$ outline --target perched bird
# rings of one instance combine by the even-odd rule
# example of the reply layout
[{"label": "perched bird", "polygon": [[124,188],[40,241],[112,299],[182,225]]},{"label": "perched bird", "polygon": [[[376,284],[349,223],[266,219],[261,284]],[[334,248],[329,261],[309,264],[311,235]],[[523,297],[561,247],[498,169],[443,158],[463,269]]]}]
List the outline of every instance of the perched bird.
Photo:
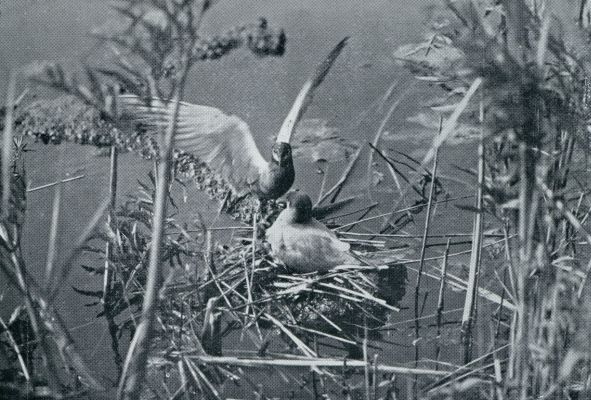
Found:
[{"label": "perched bird", "polygon": [[[240,195],[251,191],[263,200],[279,198],[289,190],[294,181],[295,174],[290,143],[293,132],[312,100],[315,90],[321,83],[349,39],[344,37],[336,46],[302,87],[281,127],[275,143],[272,148],[272,156],[270,161],[266,161],[257,147],[247,123],[235,115],[228,115],[217,108],[181,102],[177,122],[177,129],[174,139],[174,147],[187,153],[192,154],[207,164],[210,169],[221,176],[236,194]],[[117,98],[122,113],[128,122],[141,124],[150,133],[159,134],[167,124],[172,115],[173,108],[171,103],[155,99],[146,100],[133,95],[122,95]]]},{"label": "perched bird", "polygon": [[340,265],[360,265],[361,263],[350,251],[350,245],[339,240],[335,234],[324,225],[312,217],[312,200],[308,195],[298,192],[290,192],[287,197],[287,208],[282,211],[273,224],[266,232],[266,238],[271,247],[272,254],[290,268],[302,272],[311,272],[316,271],[323,272]]}]

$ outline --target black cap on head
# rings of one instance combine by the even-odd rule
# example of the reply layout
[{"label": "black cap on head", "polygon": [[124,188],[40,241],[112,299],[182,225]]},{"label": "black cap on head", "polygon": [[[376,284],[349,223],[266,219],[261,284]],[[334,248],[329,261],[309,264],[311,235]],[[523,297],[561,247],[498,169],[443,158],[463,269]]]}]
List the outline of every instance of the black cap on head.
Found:
[{"label": "black cap on head", "polygon": [[301,223],[309,221],[312,217],[312,211],[313,205],[310,196],[304,193],[297,191],[292,191],[286,196],[288,204],[288,207],[295,210],[295,215],[294,222]]},{"label": "black cap on head", "polygon": [[281,164],[291,160],[291,147],[289,143],[278,142],[273,145],[272,154],[273,160]]}]

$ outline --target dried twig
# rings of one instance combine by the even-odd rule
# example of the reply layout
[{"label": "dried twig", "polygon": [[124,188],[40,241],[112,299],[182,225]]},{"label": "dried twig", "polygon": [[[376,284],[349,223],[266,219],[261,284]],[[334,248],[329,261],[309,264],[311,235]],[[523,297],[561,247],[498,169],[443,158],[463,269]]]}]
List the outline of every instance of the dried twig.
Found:
[{"label": "dried twig", "polygon": [[463,311],[461,334],[464,345],[464,362],[469,363],[472,357],[472,328],[474,317],[477,296],[476,296],[480,266],[482,241],[483,217],[482,209],[483,205],[484,165],[485,161],[484,154],[484,128],[482,127],[484,116],[484,110],[483,101],[481,97],[480,106],[480,116],[481,130],[480,141],[478,147],[478,176],[476,206],[477,213],[474,215],[472,244],[469,271],[468,284]]},{"label": "dried twig", "polygon": [[440,349],[441,337],[442,318],[444,313],[444,301],[448,262],[449,249],[450,245],[450,240],[448,239],[442,263],[442,267],[441,274],[437,305],[436,314],[437,337],[438,339],[435,352],[436,369],[438,369],[439,364],[438,363],[440,355],[441,347]]},{"label": "dried twig", "polygon": [[[275,366],[299,368],[304,367],[341,368],[344,366],[350,368],[365,368],[366,364],[363,360],[348,360],[329,358],[316,358],[312,357],[306,358],[249,358],[227,357],[216,357],[201,355],[191,356],[186,356],[186,358],[209,365],[233,365],[243,367],[250,367]],[[449,375],[449,372],[418,368],[412,368],[379,364],[375,368],[378,372],[389,373],[394,373],[402,375],[443,376]]]},{"label": "dried twig", "polygon": [[[438,159],[438,153],[436,150],[431,173],[431,182],[426,213],[421,246],[420,260],[417,275],[415,286],[414,307],[415,325],[414,329],[415,337],[415,368],[418,364],[419,358],[419,345],[418,341],[420,337],[420,325],[418,321],[420,316],[419,307],[419,300],[421,284],[424,266],[427,243],[427,238],[429,234],[429,230],[431,221],[431,214],[433,203],[433,197],[436,183]],[[417,383],[416,378],[414,384],[415,392]]]}]

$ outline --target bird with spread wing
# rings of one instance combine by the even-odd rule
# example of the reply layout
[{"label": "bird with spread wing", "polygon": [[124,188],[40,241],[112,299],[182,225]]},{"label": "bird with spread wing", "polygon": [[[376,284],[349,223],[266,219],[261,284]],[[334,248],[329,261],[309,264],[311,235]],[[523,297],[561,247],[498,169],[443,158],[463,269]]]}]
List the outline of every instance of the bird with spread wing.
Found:
[{"label": "bird with spread wing", "polygon": [[[236,194],[253,193],[263,200],[279,198],[289,190],[293,183],[295,176],[290,141],[296,127],[312,100],[315,91],[322,82],[336,59],[346,45],[348,38],[344,38],[335,47],[302,87],[281,127],[275,143],[272,148],[272,158],[267,162],[256,145],[247,123],[235,115],[229,115],[216,108],[212,107],[181,102],[177,120],[177,127],[174,138],[174,148],[193,155],[205,163],[215,173],[222,177]],[[156,135],[162,132],[173,114],[173,104],[156,98],[144,99],[134,95],[120,95],[118,101],[121,113],[128,122],[139,124],[150,133]]]}]

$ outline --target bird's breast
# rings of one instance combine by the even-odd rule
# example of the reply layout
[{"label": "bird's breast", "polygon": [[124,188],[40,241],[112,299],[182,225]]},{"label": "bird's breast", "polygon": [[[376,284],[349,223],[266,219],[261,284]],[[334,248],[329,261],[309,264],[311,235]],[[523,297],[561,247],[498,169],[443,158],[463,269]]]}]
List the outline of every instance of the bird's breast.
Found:
[{"label": "bird's breast", "polygon": [[294,181],[295,173],[292,162],[285,165],[280,165],[274,162],[270,162],[266,171],[261,174],[257,187],[255,189],[259,197],[270,199],[277,199],[286,193],[291,187]]}]

